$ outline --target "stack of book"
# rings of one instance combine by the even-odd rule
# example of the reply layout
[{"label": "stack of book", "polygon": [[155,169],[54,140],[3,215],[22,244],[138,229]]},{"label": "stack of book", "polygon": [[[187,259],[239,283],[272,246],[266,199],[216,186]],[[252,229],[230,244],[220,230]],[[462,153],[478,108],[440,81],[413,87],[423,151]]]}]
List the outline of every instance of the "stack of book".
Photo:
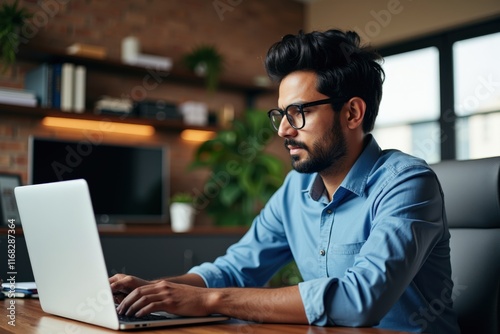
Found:
[{"label": "stack of book", "polygon": [[0,103],[5,104],[17,105],[26,106],[31,106],[33,107],[37,105],[37,101],[35,93],[32,91],[27,90],[10,88],[0,87]]},{"label": "stack of book", "polygon": [[2,293],[8,298],[38,298],[38,293],[37,288],[35,282],[21,282],[17,283],[2,283]]},{"label": "stack of book", "polygon": [[71,112],[71,111],[80,113],[85,110],[86,78],[86,67],[81,65],[77,65],[70,63],[66,63],[50,64],[44,63],[25,74],[25,88],[34,91],[41,107],[60,109],[64,111]]},{"label": "stack of book", "polygon": [[97,101],[96,101],[94,109],[94,113],[98,114],[119,115],[130,115],[133,110],[133,104],[131,100],[126,98],[115,98],[107,96],[103,96]]}]

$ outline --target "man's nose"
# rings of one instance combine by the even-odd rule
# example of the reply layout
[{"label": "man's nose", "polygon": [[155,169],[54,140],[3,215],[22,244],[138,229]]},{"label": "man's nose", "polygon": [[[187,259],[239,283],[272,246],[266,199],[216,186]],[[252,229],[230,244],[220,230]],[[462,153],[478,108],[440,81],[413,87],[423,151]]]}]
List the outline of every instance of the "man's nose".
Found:
[{"label": "man's nose", "polygon": [[296,135],[297,134],[297,130],[291,126],[291,125],[286,117],[283,117],[280,123],[279,129],[278,130],[278,134],[279,136],[284,138],[288,137],[292,137]]}]

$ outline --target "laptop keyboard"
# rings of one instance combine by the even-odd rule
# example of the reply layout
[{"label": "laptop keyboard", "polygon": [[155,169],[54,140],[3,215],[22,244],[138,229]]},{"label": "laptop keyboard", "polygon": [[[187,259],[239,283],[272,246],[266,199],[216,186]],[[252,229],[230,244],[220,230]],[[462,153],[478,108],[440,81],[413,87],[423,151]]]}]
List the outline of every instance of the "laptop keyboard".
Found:
[{"label": "laptop keyboard", "polygon": [[141,317],[129,316],[118,314],[118,317],[121,322],[131,322],[152,321],[156,321],[170,319],[174,318],[176,316],[159,315],[153,314],[149,314],[145,316]]}]

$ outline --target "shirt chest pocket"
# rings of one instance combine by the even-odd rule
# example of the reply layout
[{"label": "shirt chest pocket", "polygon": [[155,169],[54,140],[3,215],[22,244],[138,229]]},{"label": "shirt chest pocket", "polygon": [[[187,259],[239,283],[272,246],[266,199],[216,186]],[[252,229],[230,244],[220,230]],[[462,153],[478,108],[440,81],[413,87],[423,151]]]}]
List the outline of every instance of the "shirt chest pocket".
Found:
[{"label": "shirt chest pocket", "polygon": [[352,267],[355,258],[359,253],[365,241],[360,242],[347,244],[335,244],[330,247],[328,254],[328,277],[343,277],[347,268]]}]

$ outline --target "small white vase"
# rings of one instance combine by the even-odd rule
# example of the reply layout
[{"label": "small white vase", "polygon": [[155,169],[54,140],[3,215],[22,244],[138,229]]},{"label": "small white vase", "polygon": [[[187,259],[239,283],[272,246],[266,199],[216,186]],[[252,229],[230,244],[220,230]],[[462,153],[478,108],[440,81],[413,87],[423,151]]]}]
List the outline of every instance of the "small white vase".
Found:
[{"label": "small white vase", "polygon": [[179,233],[188,231],[192,228],[194,223],[195,211],[194,207],[190,204],[186,203],[179,203],[175,202],[170,204],[170,213],[171,227],[174,232],[179,232]]},{"label": "small white vase", "polygon": [[206,63],[205,62],[201,62],[197,64],[194,69],[195,74],[200,77],[205,77],[207,73],[208,69],[208,67]]}]

